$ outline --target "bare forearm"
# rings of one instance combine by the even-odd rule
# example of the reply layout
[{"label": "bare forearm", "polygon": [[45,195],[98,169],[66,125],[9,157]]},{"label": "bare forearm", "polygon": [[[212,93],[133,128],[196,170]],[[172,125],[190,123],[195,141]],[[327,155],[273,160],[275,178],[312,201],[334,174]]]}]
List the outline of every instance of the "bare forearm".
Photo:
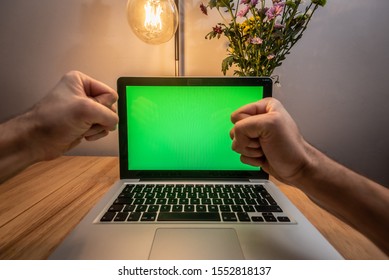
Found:
[{"label": "bare forearm", "polygon": [[22,115],[0,125],[0,184],[16,174],[35,162],[36,162],[33,151],[29,143],[32,139],[32,134],[33,128],[29,119],[29,113]]},{"label": "bare forearm", "polygon": [[306,169],[303,174],[295,185],[301,189],[314,201],[322,207],[349,224],[368,237],[389,256],[389,241],[387,238],[389,235],[389,190],[382,186],[352,171],[330,159],[311,146],[312,161],[309,168]]}]

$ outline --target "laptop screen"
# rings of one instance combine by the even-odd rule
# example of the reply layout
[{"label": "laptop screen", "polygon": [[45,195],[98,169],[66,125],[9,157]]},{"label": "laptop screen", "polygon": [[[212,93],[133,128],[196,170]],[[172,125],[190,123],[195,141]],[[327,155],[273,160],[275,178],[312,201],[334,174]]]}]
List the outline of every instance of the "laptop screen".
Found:
[{"label": "laptop screen", "polygon": [[123,78],[119,84],[119,88],[120,144],[121,164],[121,170],[138,173],[159,175],[164,173],[169,174],[173,171],[180,173],[204,174],[204,172],[257,172],[258,168],[241,163],[239,155],[231,149],[231,141],[229,133],[233,125],[230,120],[231,113],[243,105],[257,101],[269,95],[269,79],[249,78]]}]

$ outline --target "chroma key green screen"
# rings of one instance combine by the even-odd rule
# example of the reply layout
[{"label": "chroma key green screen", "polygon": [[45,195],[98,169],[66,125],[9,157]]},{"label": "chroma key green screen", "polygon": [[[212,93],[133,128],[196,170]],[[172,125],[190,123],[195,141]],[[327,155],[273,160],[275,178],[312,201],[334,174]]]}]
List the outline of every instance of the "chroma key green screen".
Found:
[{"label": "chroma key green screen", "polygon": [[127,125],[128,129],[128,170],[258,170],[258,168],[249,166],[240,162],[240,156],[231,149],[232,141],[228,135],[233,125],[230,120],[231,113],[243,105],[257,101],[263,98],[263,87],[259,86],[126,86]]}]

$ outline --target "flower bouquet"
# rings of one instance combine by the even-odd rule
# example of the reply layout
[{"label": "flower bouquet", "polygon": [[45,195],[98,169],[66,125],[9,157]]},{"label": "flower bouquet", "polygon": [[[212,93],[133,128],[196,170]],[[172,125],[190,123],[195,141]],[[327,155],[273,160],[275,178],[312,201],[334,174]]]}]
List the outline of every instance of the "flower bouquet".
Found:
[{"label": "flower bouquet", "polygon": [[[235,66],[234,75],[243,76],[271,76],[275,68],[281,65],[286,56],[301,37],[306,29],[313,15],[319,6],[324,6],[327,0],[274,0],[270,1],[260,0],[210,0],[206,5],[201,2],[200,9],[206,15],[208,15],[208,9],[216,8],[224,22],[216,25],[205,37],[207,39],[219,38],[223,35],[228,39],[229,43],[227,51],[227,56],[222,63],[222,71],[225,76],[230,67]],[[268,7],[266,2],[271,3]]]}]

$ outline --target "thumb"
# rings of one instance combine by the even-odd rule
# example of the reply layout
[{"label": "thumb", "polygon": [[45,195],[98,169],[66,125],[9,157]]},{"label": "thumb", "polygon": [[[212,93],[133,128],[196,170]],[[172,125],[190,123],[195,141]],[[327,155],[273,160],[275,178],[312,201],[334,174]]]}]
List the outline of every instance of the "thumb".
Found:
[{"label": "thumb", "polygon": [[110,131],[115,130],[116,126],[118,122],[118,116],[115,112],[98,102],[94,101],[90,99],[90,104],[85,112],[85,120],[89,125],[91,127],[94,125],[98,125],[105,129],[105,130]]}]

